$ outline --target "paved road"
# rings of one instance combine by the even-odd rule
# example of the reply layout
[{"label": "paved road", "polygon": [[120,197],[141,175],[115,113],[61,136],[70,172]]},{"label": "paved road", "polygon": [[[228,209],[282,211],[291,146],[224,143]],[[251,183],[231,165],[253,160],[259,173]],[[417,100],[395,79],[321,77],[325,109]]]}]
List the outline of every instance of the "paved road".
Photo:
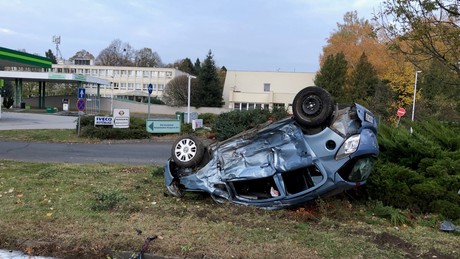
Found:
[{"label": "paved road", "polygon": [[127,143],[103,144],[61,143],[41,143],[19,142],[6,142],[0,142],[0,159],[9,159],[22,161],[41,162],[89,163],[114,163],[140,165],[164,165],[170,154],[171,143],[167,142]]},{"label": "paved road", "polygon": [[60,116],[53,114],[37,114],[33,113],[13,112],[5,112],[5,109],[2,108],[2,112],[0,120],[0,130],[28,129],[76,129],[76,121],[78,117],[68,116]]},{"label": "paved road", "polygon": [[[43,162],[87,163],[115,163],[139,165],[164,165],[167,159],[169,158],[172,141],[166,142],[151,141],[131,142],[127,143],[121,142],[94,144],[72,143],[44,143],[24,142],[2,141],[0,144],[0,159],[9,159],[22,161]],[[60,116],[53,114],[39,114],[16,112],[3,112],[0,121],[0,130],[31,129],[75,129],[77,117],[67,116]]]}]

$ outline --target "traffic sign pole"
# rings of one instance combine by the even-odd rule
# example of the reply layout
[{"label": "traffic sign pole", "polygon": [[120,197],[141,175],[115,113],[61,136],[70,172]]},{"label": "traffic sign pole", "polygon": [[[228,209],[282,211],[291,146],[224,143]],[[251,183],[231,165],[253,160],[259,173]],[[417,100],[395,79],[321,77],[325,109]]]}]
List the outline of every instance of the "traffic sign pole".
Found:
[{"label": "traffic sign pole", "polygon": [[148,86],[148,119],[150,119],[150,109],[151,101],[150,96],[153,90],[153,85],[150,83]]}]

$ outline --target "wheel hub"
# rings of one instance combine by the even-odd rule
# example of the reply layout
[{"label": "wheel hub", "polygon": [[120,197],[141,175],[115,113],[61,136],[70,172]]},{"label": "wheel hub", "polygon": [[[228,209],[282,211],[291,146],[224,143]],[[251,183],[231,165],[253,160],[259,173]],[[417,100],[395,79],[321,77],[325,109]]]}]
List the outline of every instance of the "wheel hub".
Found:
[{"label": "wheel hub", "polygon": [[318,96],[309,96],[303,101],[302,106],[302,108],[303,112],[307,115],[314,115],[318,114],[321,109],[321,101]]}]

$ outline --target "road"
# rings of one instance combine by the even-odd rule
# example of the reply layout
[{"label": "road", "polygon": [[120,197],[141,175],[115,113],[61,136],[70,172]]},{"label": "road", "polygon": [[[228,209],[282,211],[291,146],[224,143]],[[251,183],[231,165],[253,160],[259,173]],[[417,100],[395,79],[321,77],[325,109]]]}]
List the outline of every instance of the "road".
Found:
[{"label": "road", "polygon": [[171,142],[160,142],[150,141],[142,143],[113,143],[93,144],[71,143],[41,143],[2,141],[0,143],[0,159],[5,159],[36,162],[52,162],[75,163],[114,163],[138,165],[164,165],[166,161],[170,156]]},{"label": "road", "polygon": [[[106,142],[99,144],[67,143],[46,143],[24,142],[0,141],[0,159],[7,159],[23,161],[42,162],[86,163],[116,163],[138,165],[164,165],[167,159],[169,158],[172,141],[165,142],[155,141],[121,142],[119,141],[110,143]],[[5,113],[4,109],[0,121],[0,130],[32,129],[75,129],[77,117],[67,116],[59,116],[56,114],[39,114],[9,111]]]}]

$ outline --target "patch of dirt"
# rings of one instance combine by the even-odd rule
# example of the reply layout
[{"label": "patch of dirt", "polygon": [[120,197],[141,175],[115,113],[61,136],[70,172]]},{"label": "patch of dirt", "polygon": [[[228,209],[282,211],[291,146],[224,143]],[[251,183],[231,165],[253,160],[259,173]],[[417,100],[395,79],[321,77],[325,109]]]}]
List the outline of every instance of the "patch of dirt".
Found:
[{"label": "patch of dirt", "polygon": [[406,241],[399,237],[386,232],[384,232],[379,234],[375,234],[373,238],[370,240],[374,243],[381,249],[389,249],[400,250],[404,252],[407,258],[424,258],[451,259],[455,259],[455,257],[448,255],[443,254],[439,252],[434,249],[430,249],[427,253],[421,254],[417,254],[417,247],[414,245]]},{"label": "patch of dirt", "polygon": [[120,173],[124,173],[128,174],[135,173],[145,173],[146,170],[144,168],[136,167],[131,167],[129,168],[124,168],[117,171]]}]

